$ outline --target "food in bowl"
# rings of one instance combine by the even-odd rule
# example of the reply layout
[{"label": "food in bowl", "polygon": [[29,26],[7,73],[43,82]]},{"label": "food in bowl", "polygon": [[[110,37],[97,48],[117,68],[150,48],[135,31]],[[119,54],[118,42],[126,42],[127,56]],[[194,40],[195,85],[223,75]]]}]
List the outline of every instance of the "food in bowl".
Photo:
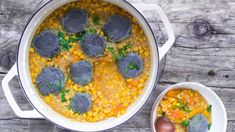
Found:
[{"label": "food in bowl", "polygon": [[206,132],[210,129],[212,120],[211,114],[212,110],[212,105],[209,104],[199,92],[191,89],[183,88],[176,88],[178,89],[173,89],[167,92],[166,94],[159,103],[157,107],[157,118],[155,122],[155,127],[158,132],[168,131],[171,132],[177,131],[175,132]]},{"label": "food in bowl", "polygon": [[149,45],[143,30],[134,17],[124,10],[105,1],[93,0],[83,0],[71,2],[57,9],[48,16],[38,27],[35,33],[29,52],[29,64],[31,77],[32,81],[40,96],[52,109],[64,116],[73,120],[83,122],[97,122],[112,117],[117,117],[125,113],[127,109],[137,98],[141,93],[149,77],[150,65],[150,52]]}]

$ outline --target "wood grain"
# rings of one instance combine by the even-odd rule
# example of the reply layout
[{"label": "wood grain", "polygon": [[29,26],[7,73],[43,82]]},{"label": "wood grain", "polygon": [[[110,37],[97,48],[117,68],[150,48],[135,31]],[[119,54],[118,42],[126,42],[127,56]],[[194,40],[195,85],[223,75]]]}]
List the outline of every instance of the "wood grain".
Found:
[{"label": "wood grain", "polygon": [[[152,106],[157,96],[165,89],[171,85],[169,84],[159,84],[161,85],[155,87],[150,99],[148,100],[142,109],[135,116],[125,123],[118,127],[111,130],[109,131],[117,131],[121,130],[125,128],[129,131],[150,131],[150,123],[149,123]],[[32,127],[36,130],[40,130],[40,126],[36,126],[39,125],[44,125],[52,130],[54,130],[54,126],[50,123],[47,121],[40,119],[39,121],[37,120],[25,120],[27,119],[22,120],[20,119],[16,116],[7,102],[5,97],[2,91],[0,90],[1,107],[0,108],[2,110],[0,113],[0,130],[2,126],[3,127],[7,127],[1,125],[7,122],[8,123],[12,123],[14,129],[14,123],[19,123],[19,124],[24,126],[23,123],[27,122],[30,124],[26,127],[21,128],[26,129],[27,127],[30,131]],[[235,98],[231,97],[235,94],[235,90],[231,89],[223,89],[216,87],[212,87],[213,90],[219,95],[227,109],[228,115],[228,119],[232,126],[228,126],[228,129],[234,129],[235,124],[235,111],[233,110],[235,105]],[[22,109],[29,109],[33,108],[30,105],[27,101],[23,94],[20,86],[18,82],[16,77],[10,84],[12,88],[13,93],[17,102]],[[37,123],[39,122],[43,122],[43,124]],[[8,130],[9,130],[13,128],[9,127]]]},{"label": "wood grain", "polygon": [[[141,111],[128,121],[120,126],[107,131],[146,132],[151,132],[149,121],[150,111],[153,103],[157,96],[165,89],[175,83],[187,81],[199,82],[211,87],[219,96],[222,100],[226,108],[228,115],[228,132],[235,132],[235,80],[235,16],[234,12],[235,8],[235,0],[146,0],[129,0],[133,3],[137,3],[142,1],[146,3],[154,3],[158,4],[163,8],[172,24],[176,35],[176,42],[167,55],[166,65],[164,73],[160,81],[160,85],[154,89],[153,93]],[[36,10],[49,0],[0,0],[0,80],[1,80],[14,63],[16,59],[17,48],[21,34],[28,20]],[[44,131],[61,132],[67,132],[68,130],[63,129],[45,120],[19,119],[13,112],[6,99],[0,85],[0,128],[1,132],[29,132],[33,131],[40,132]],[[17,79],[16,77],[10,84],[13,93],[20,107],[25,110],[32,108],[23,94]],[[159,34],[159,30],[155,23],[159,22],[146,12],[145,16],[147,16],[158,38],[160,44],[165,41],[163,35]]]}]

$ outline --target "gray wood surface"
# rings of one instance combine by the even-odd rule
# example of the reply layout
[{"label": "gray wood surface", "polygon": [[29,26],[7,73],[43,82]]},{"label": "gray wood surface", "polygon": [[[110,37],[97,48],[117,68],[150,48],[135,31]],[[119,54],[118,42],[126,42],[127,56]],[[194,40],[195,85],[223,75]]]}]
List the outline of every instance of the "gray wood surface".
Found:
[{"label": "gray wood surface", "polygon": [[[167,55],[165,70],[158,86],[155,88],[153,93],[150,98],[141,111],[128,121],[122,125],[107,131],[147,132],[151,131],[149,122],[150,114],[150,110],[155,99],[164,89],[173,84],[180,82],[190,81],[202,83],[212,88],[219,96],[225,105],[228,115],[228,123],[227,132],[235,132],[235,0],[148,0],[132,0],[131,3],[137,3],[142,1],[146,3],[154,3],[159,5],[163,8],[171,22],[176,34],[176,42]],[[36,10],[49,0],[0,0],[0,82],[7,72],[15,62],[16,58],[17,46],[19,42],[20,36],[28,20]],[[38,120],[34,119],[21,119],[16,116],[9,105],[4,95],[0,84],[0,132],[29,132],[33,131],[38,132],[57,132],[68,131],[58,127],[47,121],[42,119]],[[26,110],[31,108],[30,104],[27,101],[22,92],[17,77],[11,81],[11,88],[16,99],[21,108]],[[153,26],[156,21],[149,18],[149,19]]]}]

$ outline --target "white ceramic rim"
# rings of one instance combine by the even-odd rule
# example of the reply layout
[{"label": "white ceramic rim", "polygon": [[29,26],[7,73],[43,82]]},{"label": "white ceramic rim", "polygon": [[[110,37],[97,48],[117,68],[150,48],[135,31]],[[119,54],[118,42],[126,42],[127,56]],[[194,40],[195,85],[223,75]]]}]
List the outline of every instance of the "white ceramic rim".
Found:
[{"label": "white ceramic rim", "polygon": [[136,18],[144,30],[147,37],[150,45],[151,55],[151,59],[152,65],[151,63],[150,77],[142,93],[131,106],[129,106],[125,114],[117,118],[110,118],[103,121],[93,123],[87,122],[79,122],[73,121],[61,115],[56,112],[43,101],[38,94],[32,83],[29,71],[28,58],[30,43],[32,39],[35,32],[36,28],[30,28],[32,27],[36,27],[52,12],[59,7],[71,1],[66,0],[61,0],[59,1],[55,0],[51,1],[41,8],[32,18],[25,29],[20,42],[18,53],[18,58],[17,62],[18,72],[23,91],[28,99],[37,111],[47,119],[56,124],[65,128],[78,131],[96,131],[105,130],[116,126],[121,124],[129,119],[138,112],[147,100],[151,93],[154,86],[156,79],[157,81],[159,58],[158,49],[156,45],[156,41],[153,33],[149,25],[143,16],[139,13],[140,12],[127,2],[126,1],[108,0],[104,0],[119,6],[127,11]]},{"label": "white ceramic rim", "polygon": [[159,104],[159,103],[168,91],[179,88],[187,89],[191,89],[197,91],[207,100],[208,104],[211,104],[212,106],[212,125],[210,130],[208,131],[211,132],[226,132],[227,126],[227,113],[225,107],[223,103],[216,93],[208,87],[207,87],[204,85],[199,83],[189,82],[182,82],[184,83],[179,83],[169,87],[162,92],[157,98],[155,101],[151,111],[150,124],[151,122],[151,128],[153,132],[157,132],[156,131],[154,127],[154,123],[156,119],[157,115],[157,107]]}]

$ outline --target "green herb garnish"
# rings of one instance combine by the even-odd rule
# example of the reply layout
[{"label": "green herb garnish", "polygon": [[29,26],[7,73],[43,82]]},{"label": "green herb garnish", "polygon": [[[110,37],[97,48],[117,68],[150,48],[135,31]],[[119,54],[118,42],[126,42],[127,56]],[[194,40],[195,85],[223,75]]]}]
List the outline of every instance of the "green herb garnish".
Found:
[{"label": "green herb garnish", "polygon": [[62,89],[60,90],[61,96],[61,102],[66,102],[68,100],[65,98],[65,94],[69,92],[69,90],[67,89]]},{"label": "green herb garnish", "polygon": [[134,65],[132,61],[130,61],[128,68],[132,70],[133,68],[134,70]]},{"label": "green herb garnish", "polygon": [[58,32],[57,36],[60,38],[64,38],[64,33],[62,32]]},{"label": "green herb garnish", "polygon": [[118,56],[115,52],[114,48],[112,47],[107,47],[107,48],[109,51],[109,53],[110,51],[115,61],[116,61],[118,60]]},{"label": "green herb garnish", "polygon": [[84,32],[79,33],[77,37],[75,38],[79,41],[84,41],[84,36],[86,33],[86,31],[82,31]]},{"label": "green herb garnish", "polygon": [[[128,48],[129,50],[132,46],[130,42],[129,43],[121,48],[117,49],[117,54],[114,48],[112,47],[107,47],[107,48],[111,53],[112,54],[115,61],[117,61],[119,57],[126,57],[128,53]],[[134,68],[139,69],[137,65],[135,65]]]},{"label": "green herb garnish", "polygon": [[208,130],[212,129],[211,128],[212,123],[209,123],[208,126]]},{"label": "green herb garnish", "polygon": [[212,108],[212,105],[210,105],[207,107],[207,111],[210,112],[211,112]]},{"label": "green herb garnish", "polygon": [[181,101],[174,106],[172,107],[177,108],[184,111],[188,113],[192,111],[190,110],[188,104],[182,101]]},{"label": "green herb garnish", "polygon": [[69,105],[67,106],[68,110],[71,110],[73,108]]},{"label": "green herb garnish", "polygon": [[60,41],[60,43],[62,50],[69,50],[69,49],[73,47],[70,45],[69,44],[69,40],[71,39],[67,40],[65,38],[65,34],[61,32],[57,32],[59,33],[57,35]]},{"label": "green herb garnish", "polygon": [[185,121],[181,122],[181,126],[186,127],[189,125],[189,120],[183,120]]},{"label": "green herb garnish", "polygon": [[86,34],[92,34],[96,33],[96,30],[92,28],[86,30]]},{"label": "green herb garnish", "polygon": [[52,82],[49,82],[47,85],[48,88],[52,88]]},{"label": "green herb garnish", "polygon": [[100,20],[99,16],[95,15],[94,15],[92,19],[93,19],[93,23],[96,25],[99,25],[100,21]]},{"label": "green herb garnish", "polygon": [[78,41],[83,42],[84,40],[84,36],[87,34],[92,34],[96,33],[96,30],[91,28],[89,29],[88,29],[78,34],[75,40]]},{"label": "green herb garnish", "polygon": [[118,55],[122,57],[126,57],[126,56],[128,53],[128,48],[129,50],[132,46],[130,42],[129,43],[121,48],[118,49]]},{"label": "green herb garnish", "polygon": [[134,69],[139,70],[139,66],[134,64],[133,63],[131,60],[128,66],[129,69],[132,70]]},{"label": "green herb garnish", "polygon": [[65,97],[65,92],[63,90],[61,93],[61,102],[66,102],[67,101]]},{"label": "green herb garnish", "polygon": [[77,41],[77,39],[72,37],[69,37],[68,43],[69,41],[69,43],[73,43]]},{"label": "green herb garnish", "polygon": [[56,85],[56,86],[60,91],[62,88],[62,81],[60,79],[59,81]]}]

